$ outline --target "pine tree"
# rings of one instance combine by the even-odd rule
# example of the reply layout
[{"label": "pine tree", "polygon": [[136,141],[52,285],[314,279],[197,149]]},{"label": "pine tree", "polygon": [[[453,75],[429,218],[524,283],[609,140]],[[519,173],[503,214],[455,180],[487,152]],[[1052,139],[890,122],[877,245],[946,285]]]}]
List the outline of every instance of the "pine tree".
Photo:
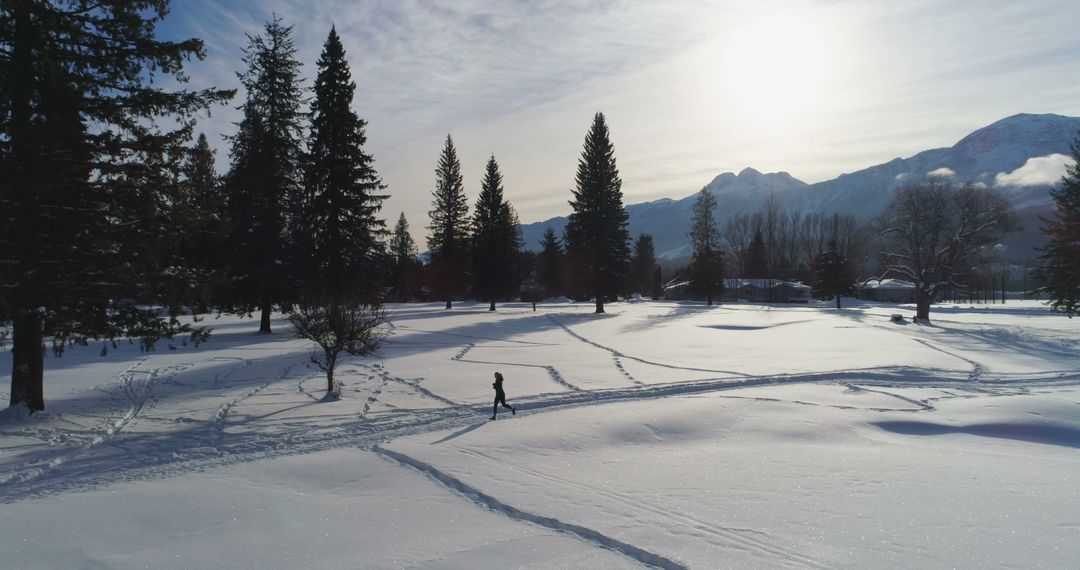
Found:
[{"label": "pine tree", "polygon": [[[229,220],[221,180],[216,171],[214,152],[204,134],[200,134],[194,146],[187,150],[178,194],[173,202],[172,233],[175,237],[176,255],[174,272],[190,272],[189,279],[181,280],[180,285],[187,281],[196,282],[196,289],[188,291],[188,301],[197,305],[200,312],[207,312],[211,303],[216,301],[215,294],[223,285],[221,271],[225,258],[221,253],[227,235]],[[183,300],[184,293],[178,290],[174,295]]]},{"label": "pine tree", "polygon": [[387,234],[384,221],[377,215],[386,196],[381,193],[385,188],[375,170],[373,157],[364,151],[366,122],[351,109],[356,85],[352,80],[344,49],[336,30],[332,27],[317,64],[318,68],[311,111],[303,205],[299,226],[300,234],[297,240],[300,264],[307,270],[301,278],[303,294],[316,298],[349,299],[375,303],[379,301],[385,252],[382,240]]},{"label": "pine tree", "polygon": [[296,295],[290,279],[290,239],[301,208],[302,125],[300,63],[296,58],[291,26],[284,26],[280,18],[275,17],[264,26],[264,36],[250,36],[244,60],[248,67],[239,77],[247,93],[237,134],[232,137],[231,167],[226,179],[228,201],[233,220],[230,242],[233,246],[231,271],[233,284],[230,307],[238,313],[245,314],[257,310],[261,312],[260,333],[271,333],[270,312],[274,304],[291,305]]},{"label": "pine tree", "polygon": [[813,296],[822,298],[835,297],[836,308],[841,309],[841,297],[851,292],[855,281],[849,261],[839,251],[835,241],[830,241],[828,249],[817,256],[812,264],[813,276]]},{"label": "pine tree", "polygon": [[624,291],[629,277],[629,249],[628,216],[622,204],[621,184],[608,128],[603,114],[598,112],[585,139],[584,147],[578,166],[571,204],[573,210],[565,230],[565,240],[568,258],[573,267],[573,272],[579,291],[595,296],[596,313],[604,313],[604,297],[616,295]]},{"label": "pine tree", "polygon": [[461,168],[452,139],[449,134],[436,169],[436,185],[432,209],[429,213],[431,224],[427,227],[431,232],[427,240],[435,292],[446,299],[446,308],[451,310],[453,298],[464,294],[468,282],[468,273],[462,269],[467,267],[469,243],[468,238],[468,207],[464,191]]},{"label": "pine tree", "polygon": [[652,289],[653,274],[656,267],[655,248],[651,234],[641,233],[633,244],[632,265],[632,284],[636,292],[643,294]]},{"label": "pine tree", "polygon": [[389,280],[393,296],[396,300],[407,300],[415,296],[419,288],[420,266],[417,247],[409,232],[409,227],[405,215],[401,213],[393,231],[389,243],[389,251],[391,266]]},{"label": "pine tree", "polygon": [[715,197],[705,189],[701,189],[693,206],[691,224],[689,233],[693,249],[693,257],[691,267],[691,289],[697,293],[706,296],[707,304],[711,306],[714,296],[723,290],[723,252],[720,248],[720,229],[715,215],[716,201]]},{"label": "pine tree", "polygon": [[555,297],[563,295],[565,291],[564,282],[564,253],[555,232],[551,227],[547,227],[540,243],[542,248],[538,259],[538,270],[539,284],[546,297]]},{"label": "pine tree", "polygon": [[489,301],[489,311],[494,311],[496,299],[511,297],[517,290],[520,282],[516,269],[520,247],[517,218],[513,208],[504,198],[501,174],[493,154],[487,163],[480,193],[474,211],[472,225],[472,289],[477,298]]},{"label": "pine tree", "polygon": [[761,230],[757,229],[747,249],[745,265],[743,269],[743,277],[753,279],[762,279],[767,277],[769,273],[768,268],[768,254],[763,236]]},{"label": "pine tree", "polygon": [[171,42],[157,41],[154,29],[168,10],[168,1],[106,2],[71,0],[62,3],[27,0],[0,3],[0,321],[12,322],[13,348],[10,403],[43,411],[44,332],[51,336],[55,353],[91,338],[138,337],[146,350],[159,338],[193,330],[174,320],[161,321],[157,312],[141,308],[149,304],[176,304],[154,286],[169,258],[168,222],[180,175],[184,141],[190,140],[192,115],[228,98],[232,93],[218,90],[191,91],[165,89],[162,75],[184,83],[183,63],[205,55],[198,39]]},{"label": "pine tree", "polygon": [[1036,274],[1045,283],[1041,290],[1049,296],[1051,308],[1071,316],[1080,313],[1080,133],[1071,146],[1074,163],[1066,167],[1066,174],[1062,179],[1058,188],[1051,191],[1056,210],[1053,218],[1044,220],[1042,230],[1049,238],[1048,243],[1040,249],[1042,262]]}]

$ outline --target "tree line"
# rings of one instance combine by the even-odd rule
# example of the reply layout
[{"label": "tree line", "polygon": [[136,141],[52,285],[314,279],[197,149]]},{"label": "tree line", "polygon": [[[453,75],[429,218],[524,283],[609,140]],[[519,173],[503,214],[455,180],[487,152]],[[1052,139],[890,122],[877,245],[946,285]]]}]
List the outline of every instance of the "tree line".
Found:
[{"label": "tree line", "polygon": [[[460,162],[450,134],[436,162],[425,261],[421,257],[403,213],[389,230],[381,210],[388,192],[366,147],[366,121],[352,108],[356,87],[338,31],[331,27],[316,63],[313,87],[305,89],[290,27],[276,16],[248,40],[237,79],[243,88],[240,120],[229,139],[228,166],[219,177],[214,153],[204,135],[194,136],[197,117],[237,95],[229,89],[185,90],[187,62],[205,57],[201,40],[160,41],[153,32],[167,12],[169,1],[116,2],[23,0],[0,4],[0,324],[13,349],[10,403],[42,411],[45,343],[58,355],[68,346],[104,339],[103,354],[119,339],[130,339],[150,351],[158,340],[183,335],[185,342],[202,343],[210,331],[196,314],[214,311],[260,317],[260,332],[271,333],[273,310],[288,312],[296,333],[316,343],[313,361],[327,372],[327,395],[337,394],[333,371],[341,354],[368,355],[380,345],[385,302],[424,299],[452,302],[467,297],[485,301],[493,312],[500,301],[564,296],[594,302],[598,314],[609,300],[635,293],[660,299],[665,281],[650,235],[631,236],[607,117],[598,112],[587,130],[569,201],[572,211],[562,237],[548,228],[535,255],[524,250],[516,212],[506,197],[505,180],[494,154],[487,160],[471,215]],[[686,271],[693,293],[711,305],[722,293],[725,275],[813,281],[820,294],[840,297],[866,271],[912,280],[918,291],[918,318],[924,319],[941,287],[958,283],[991,255],[994,242],[1014,223],[1007,203],[986,188],[931,182],[901,188],[881,219],[862,226],[852,217],[787,212],[771,198],[757,215],[736,216],[720,228],[717,198],[703,190],[696,198],[688,234],[693,252]],[[1041,274],[1058,310],[1076,312],[1080,175],[1075,164],[1054,194],[1059,213],[1044,228],[1051,237]],[[156,76],[170,76],[179,87],[169,88]]]}]

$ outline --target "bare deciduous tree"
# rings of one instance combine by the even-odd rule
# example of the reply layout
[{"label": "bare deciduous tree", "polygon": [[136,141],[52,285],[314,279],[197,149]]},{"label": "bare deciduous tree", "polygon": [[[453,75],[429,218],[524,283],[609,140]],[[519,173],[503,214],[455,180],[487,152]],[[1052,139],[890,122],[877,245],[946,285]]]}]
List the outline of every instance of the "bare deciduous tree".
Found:
[{"label": "bare deciduous tree", "polygon": [[929,322],[930,304],[943,288],[962,285],[959,279],[972,271],[992,253],[992,246],[1006,233],[1015,227],[1016,221],[1010,205],[995,192],[969,184],[958,188],[947,182],[930,181],[897,189],[894,200],[879,219],[880,254],[884,270],[879,278],[896,277],[914,282],[916,293],[916,321]]},{"label": "bare deciduous tree", "polygon": [[298,305],[298,309],[290,318],[297,337],[308,339],[315,343],[317,348],[310,360],[327,374],[327,398],[337,398],[340,394],[340,388],[335,381],[334,372],[339,358],[342,353],[354,356],[365,356],[373,354],[378,350],[385,335],[379,328],[386,318],[381,306],[349,301],[325,300]]}]

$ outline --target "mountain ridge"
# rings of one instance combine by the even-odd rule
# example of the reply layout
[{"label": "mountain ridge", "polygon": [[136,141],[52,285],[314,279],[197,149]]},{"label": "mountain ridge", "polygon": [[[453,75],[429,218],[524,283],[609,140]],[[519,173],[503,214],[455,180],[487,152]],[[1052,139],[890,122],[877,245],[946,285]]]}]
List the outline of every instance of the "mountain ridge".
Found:
[{"label": "mountain ridge", "polygon": [[[937,176],[994,187],[1013,203],[1021,217],[1023,228],[1018,243],[1038,242],[1037,220],[1050,206],[1049,191],[1053,183],[1022,185],[1001,184],[1001,175],[1017,172],[1029,165],[1029,160],[1070,153],[1070,145],[1080,131],[1080,118],[1054,114],[1017,113],[970,132],[951,146],[925,150],[906,158],[901,157],[813,184],[807,184],[785,171],[765,174],[749,166],[736,173],[720,173],[701,188],[717,196],[721,224],[735,215],[756,212],[768,196],[775,196],[788,209],[812,212],[852,214],[863,221],[873,218],[886,207],[897,187]],[[630,234],[648,233],[653,236],[658,256],[670,259],[689,254],[688,227],[695,192],[681,198],[665,198],[627,205]],[[567,220],[567,216],[560,216],[521,226],[526,248],[536,252],[542,232],[550,225],[560,236]]]}]

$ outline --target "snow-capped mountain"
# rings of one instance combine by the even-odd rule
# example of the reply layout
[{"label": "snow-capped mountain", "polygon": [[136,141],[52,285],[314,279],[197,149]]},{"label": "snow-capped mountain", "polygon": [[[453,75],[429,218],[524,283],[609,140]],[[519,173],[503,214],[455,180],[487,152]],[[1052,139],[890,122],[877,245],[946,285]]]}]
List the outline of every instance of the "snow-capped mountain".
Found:
[{"label": "snow-capped mountain", "polygon": [[1021,208],[1047,202],[1047,188],[1061,177],[1061,171],[1034,184],[1011,184],[1008,175],[1025,167],[1029,160],[1058,155],[1069,155],[1071,143],[1080,131],[1080,118],[1049,114],[1019,114],[1001,120],[967,135],[951,147],[927,150],[905,159],[900,158],[872,167],[812,185],[806,195],[804,205],[815,211],[835,211],[863,216],[877,215],[892,199],[892,191],[902,185],[924,180],[933,176],[940,176],[959,182],[969,181],[994,187]]},{"label": "snow-capped mountain", "polygon": [[[1049,206],[1048,190],[1063,174],[1062,163],[1070,153],[1070,145],[1080,131],[1080,118],[1049,114],[1017,114],[970,133],[951,147],[927,150],[907,158],[901,158],[811,185],[798,180],[786,172],[762,173],[749,167],[738,173],[722,173],[703,187],[717,197],[720,223],[737,214],[758,211],[768,196],[775,195],[786,208],[807,212],[850,213],[867,220],[880,213],[889,202],[896,187],[940,176],[958,182],[971,182],[993,187],[1004,194],[1015,206],[1024,224],[1024,230],[1016,239],[1027,245],[1038,240],[1037,219]],[[687,234],[694,193],[681,199],[663,199],[627,206],[631,237],[643,232],[654,236],[657,254],[665,258],[675,258],[689,253]],[[560,236],[568,218],[558,217],[522,226],[526,247],[535,251],[546,227],[551,226]]]}]

